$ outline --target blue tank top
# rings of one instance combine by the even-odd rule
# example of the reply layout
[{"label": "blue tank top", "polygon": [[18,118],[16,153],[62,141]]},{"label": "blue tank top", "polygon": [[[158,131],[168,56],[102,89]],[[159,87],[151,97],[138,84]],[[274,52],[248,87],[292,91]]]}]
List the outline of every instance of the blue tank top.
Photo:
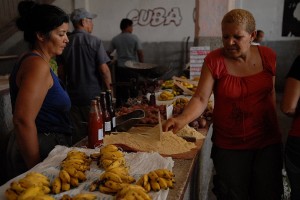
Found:
[{"label": "blue tank top", "polygon": [[[37,116],[35,121],[38,133],[60,133],[70,135],[72,134],[72,130],[70,118],[69,114],[71,106],[71,102],[69,97],[67,93],[63,88],[58,78],[52,70],[51,68],[50,70],[53,80],[53,85],[48,91],[45,98],[41,108]],[[32,53],[28,53],[21,58],[15,65],[10,76],[9,84],[10,86],[10,92],[12,108],[12,112],[14,113],[16,99],[18,94],[19,89],[16,83],[16,79],[17,73],[20,67],[23,60],[30,56],[39,56],[38,54]]]}]

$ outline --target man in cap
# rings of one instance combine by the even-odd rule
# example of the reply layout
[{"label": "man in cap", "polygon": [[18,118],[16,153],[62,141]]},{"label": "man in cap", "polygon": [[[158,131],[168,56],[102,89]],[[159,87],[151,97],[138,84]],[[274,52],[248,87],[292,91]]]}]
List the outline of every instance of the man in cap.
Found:
[{"label": "man in cap", "polygon": [[[74,31],[69,36],[69,42],[62,55],[58,60],[60,64],[59,76],[64,81],[72,103],[71,116],[74,126],[74,132],[73,143],[77,142],[81,139],[87,136],[87,125],[91,100],[95,98],[95,96],[99,96],[100,92],[111,88],[111,73],[107,64],[110,60],[104,48],[103,43],[100,39],[92,35],[91,35],[93,28],[93,19],[98,15],[88,12],[85,8],[80,8],[73,11],[70,17],[74,27]],[[105,88],[102,88],[103,84]]]}]

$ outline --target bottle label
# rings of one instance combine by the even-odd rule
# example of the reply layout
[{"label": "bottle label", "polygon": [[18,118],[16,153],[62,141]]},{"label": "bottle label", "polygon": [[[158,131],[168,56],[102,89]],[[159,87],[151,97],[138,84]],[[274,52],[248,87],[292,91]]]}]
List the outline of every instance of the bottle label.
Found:
[{"label": "bottle label", "polygon": [[116,117],[113,117],[112,120],[112,127],[115,128],[116,126]]},{"label": "bottle label", "polygon": [[111,121],[107,121],[109,122],[105,122],[105,131],[111,131]]},{"label": "bottle label", "polygon": [[98,129],[98,140],[103,140],[103,129]]}]

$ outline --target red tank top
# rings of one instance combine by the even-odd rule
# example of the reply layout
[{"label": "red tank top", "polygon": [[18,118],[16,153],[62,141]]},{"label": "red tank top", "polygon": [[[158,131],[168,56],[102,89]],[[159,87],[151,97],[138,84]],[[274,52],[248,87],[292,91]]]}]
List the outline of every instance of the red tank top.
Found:
[{"label": "red tank top", "polygon": [[259,51],[262,59],[263,67],[263,71],[253,75],[243,77],[239,77],[228,74],[225,64],[221,49],[217,49],[206,56],[205,61],[215,80],[214,92],[215,104],[213,116],[213,141],[216,146],[227,149],[255,149],[264,147],[271,144],[279,143],[281,140],[281,135],[279,129],[276,112],[274,105],[272,96],[273,84],[273,76],[275,76],[276,56],[272,50],[266,47],[258,46]]}]

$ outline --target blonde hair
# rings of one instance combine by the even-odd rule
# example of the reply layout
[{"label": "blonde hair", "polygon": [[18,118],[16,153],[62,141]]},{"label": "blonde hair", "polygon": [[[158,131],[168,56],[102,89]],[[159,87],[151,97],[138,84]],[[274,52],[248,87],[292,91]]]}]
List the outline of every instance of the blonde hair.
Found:
[{"label": "blonde hair", "polygon": [[246,31],[249,33],[251,33],[255,31],[256,29],[256,25],[255,20],[253,16],[249,11],[242,9],[234,9],[225,14],[225,15],[222,20],[222,25],[228,23],[230,24],[231,23],[239,25],[245,25],[246,27]]}]

